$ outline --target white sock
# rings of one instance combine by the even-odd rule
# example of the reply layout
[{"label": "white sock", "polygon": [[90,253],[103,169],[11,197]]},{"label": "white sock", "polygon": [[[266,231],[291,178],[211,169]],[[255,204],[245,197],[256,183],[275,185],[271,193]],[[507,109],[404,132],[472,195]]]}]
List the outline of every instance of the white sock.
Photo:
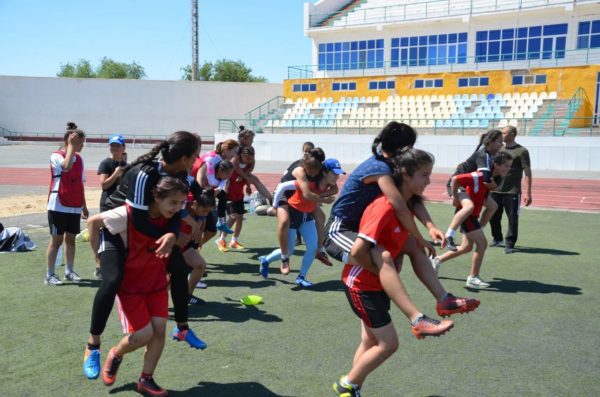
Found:
[{"label": "white sock", "polygon": [[232,244],[234,242],[237,242],[238,238],[234,236],[233,236],[231,240]]},{"label": "white sock", "polygon": [[349,260],[349,254],[345,252],[342,255],[342,262],[345,264],[349,263],[348,258]]},{"label": "white sock", "polygon": [[348,378],[348,376],[344,376],[341,381],[342,386],[349,386],[356,390],[357,389],[359,389],[358,385],[350,382]]},{"label": "white sock", "polygon": [[73,264],[69,265],[68,263],[65,267],[65,274],[69,274],[73,272]]},{"label": "white sock", "polygon": [[456,230],[451,228],[448,228],[447,232],[446,233],[445,237],[454,237],[454,236],[456,232]]},{"label": "white sock", "polygon": [[423,313],[419,313],[417,317],[412,321],[411,320],[411,325],[414,326],[415,326],[422,317],[424,317],[424,314]]}]

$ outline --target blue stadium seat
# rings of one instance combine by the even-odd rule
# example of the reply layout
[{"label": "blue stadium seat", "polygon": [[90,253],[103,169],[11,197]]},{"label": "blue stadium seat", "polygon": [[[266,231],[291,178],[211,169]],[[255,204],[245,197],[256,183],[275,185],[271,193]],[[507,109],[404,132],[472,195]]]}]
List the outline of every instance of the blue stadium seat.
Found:
[{"label": "blue stadium seat", "polygon": [[442,128],[444,125],[444,121],[442,120],[436,120],[435,123],[435,127],[438,128]]},{"label": "blue stadium seat", "polygon": [[486,119],[482,119],[484,120],[480,120],[479,124],[480,128],[488,128],[489,126],[489,121]]}]

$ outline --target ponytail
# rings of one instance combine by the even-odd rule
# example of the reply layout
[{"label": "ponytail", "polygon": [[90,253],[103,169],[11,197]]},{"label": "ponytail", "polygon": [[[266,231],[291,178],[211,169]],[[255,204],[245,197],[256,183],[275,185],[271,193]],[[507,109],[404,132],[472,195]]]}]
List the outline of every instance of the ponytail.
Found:
[{"label": "ponytail", "polygon": [[141,163],[147,163],[157,158],[160,153],[162,159],[168,164],[171,164],[185,156],[189,157],[198,152],[201,144],[201,140],[199,136],[186,131],[178,131],[173,133],[165,140],[156,145],[147,153],[139,157],[125,168],[124,173],[131,167]]},{"label": "ponytail", "polygon": [[216,147],[215,152],[220,155],[222,155],[228,150],[237,148],[240,144],[238,142],[232,139],[229,139],[218,143]]},{"label": "ponytail", "polygon": [[492,129],[481,135],[479,143],[475,151],[478,151],[483,145],[483,147],[497,139],[497,138],[502,136],[502,132],[500,130]]}]

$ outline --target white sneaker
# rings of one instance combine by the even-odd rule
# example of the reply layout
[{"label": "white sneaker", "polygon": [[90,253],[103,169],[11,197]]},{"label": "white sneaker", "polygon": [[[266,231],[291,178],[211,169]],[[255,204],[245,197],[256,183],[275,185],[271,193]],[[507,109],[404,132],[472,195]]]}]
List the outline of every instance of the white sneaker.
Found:
[{"label": "white sneaker", "polygon": [[44,279],[44,283],[45,285],[54,286],[62,285],[63,283],[58,277],[56,274],[52,274],[51,276],[47,277]]},{"label": "white sneaker", "polygon": [[82,277],[81,277],[76,273],[73,271],[69,273],[65,273],[65,280],[68,280],[72,282],[78,282],[82,281]]},{"label": "white sneaker", "polygon": [[198,281],[196,285],[196,288],[204,289],[207,288],[207,284],[201,281]]},{"label": "white sneaker", "polygon": [[429,259],[434,270],[436,275],[438,275],[441,264],[441,262],[438,257],[434,257],[432,258],[430,257]]},{"label": "white sneaker", "polygon": [[485,282],[482,280],[477,276],[468,276],[466,283],[466,286],[471,288],[480,289],[489,288],[490,284]]}]

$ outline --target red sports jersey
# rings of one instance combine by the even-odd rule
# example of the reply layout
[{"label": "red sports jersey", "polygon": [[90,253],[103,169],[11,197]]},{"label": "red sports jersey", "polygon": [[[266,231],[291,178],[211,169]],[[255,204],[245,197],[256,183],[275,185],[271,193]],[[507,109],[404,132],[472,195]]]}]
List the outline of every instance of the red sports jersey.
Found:
[{"label": "red sports jersey", "polygon": [[[288,205],[303,213],[312,213],[317,207],[318,203],[307,199],[303,195],[301,189],[299,188],[298,181],[294,182],[296,189],[293,194],[288,200]],[[320,193],[315,183],[316,182],[310,182],[310,190],[316,194]]]},{"label": "red sports jersey", "polygon": [[[128,222],[127,226],[128,246],[128,253],[125,263],[124,276],[119,288],[119,292],[127,294],[144,294],[154,292],[168,287],[167,258],[157,258],[155,252],[157,245],[154,238],[148,236],[134,228],[131,218],[131,209],[128,205]],[[162,229],[167,233],[167,219],[163,217],[156,219],[151,219],[150,222]]]},{"label": "red sports jersey", "polygon": [[234,202],[239,201],[244,199],[244,188],[246,184],[246,180],[240,176],[234,171],[231,176],[230,179],[228,193],[228,200]]},{"label": "red sports jersey", "polygon": [[[58,175],[53,175],[52,164],[50,167],[51,176],[50,193],[57,193],[60,204],[67,207],[82,207],[84,203],[84,187],[82,178],[83,170],[83,163],[79,153],[74,153],[75,160],[74,161],[71,168],[67,171],[62,171],[62,173]],[[56,178],[59,178],[59,183],[57,191],[52,190]],[[66,150],[59,150],[54,152],[60,155],[64,158],[66,155]]]},{"label": "red sports jersey", "polygon": [[465,189],[467,194],[475,206],[471,215],[478,219],[484,202],[489,191],[483,183],[484,181],[483,173],[479,171],[463,174],[455,176],[459,185]]},{"label": "red sports jersey", "polygon": [[[400,254],[408,237],[409,233],[402,228],[396,216],[393,208],[385,196],[381,195],[372,202],[365,210],[362,216],[359,228],[359,237],[381,246],[387,250],[394,258]],[[364,291],[382,291],[383,289],[378,276],[362,267],[346,264],[343,269],[342,280],[349,288]]]}]

